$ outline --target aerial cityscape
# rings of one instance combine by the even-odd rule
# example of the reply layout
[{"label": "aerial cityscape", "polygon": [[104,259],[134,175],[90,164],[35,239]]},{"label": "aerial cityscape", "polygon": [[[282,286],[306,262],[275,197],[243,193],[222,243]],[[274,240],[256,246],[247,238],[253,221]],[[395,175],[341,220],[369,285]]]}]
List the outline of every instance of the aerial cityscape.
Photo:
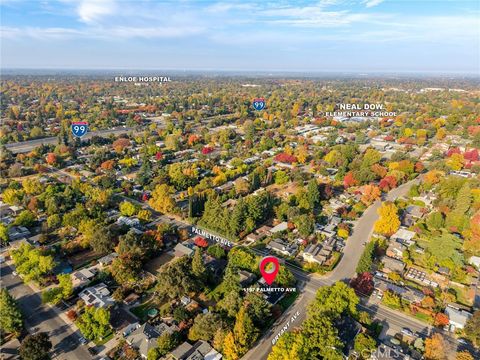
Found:
[{"label": "aerial cityscape", "polygon": [[250,2],[92,1],[10,1],[1,1],[0,158],[0,360],[63,360],[315,360],[471,360],[480,359],[480,13],[477,2],[409,2],[373,0],[264,3]]}]

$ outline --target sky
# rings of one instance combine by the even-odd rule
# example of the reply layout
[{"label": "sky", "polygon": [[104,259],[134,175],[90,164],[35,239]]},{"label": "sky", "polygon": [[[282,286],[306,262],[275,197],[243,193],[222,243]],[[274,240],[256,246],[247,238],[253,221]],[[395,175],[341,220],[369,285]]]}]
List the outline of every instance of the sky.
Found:
[{"label": "sky", "polygon": [[253,71],[352,72],[412,72],[467,73],[480,74],[480,1],[434,0],[356,0],[284,1],[219,1],[89,0],[0,0],[0,36],[1,68],[94,69],[208,70]]}]

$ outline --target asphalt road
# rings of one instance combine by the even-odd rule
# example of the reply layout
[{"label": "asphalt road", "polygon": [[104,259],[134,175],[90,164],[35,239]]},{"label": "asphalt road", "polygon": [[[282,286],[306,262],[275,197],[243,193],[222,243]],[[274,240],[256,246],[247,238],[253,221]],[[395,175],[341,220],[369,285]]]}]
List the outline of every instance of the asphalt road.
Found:
[{"label": "asphalt road", "polygon": [[[267,358],[273,344],[283,331],[289,331],[300,326],[305,321],[308,306],[313,300],[319,287],[330,285],[338,281],[349,281],[355,274],[356,267],[363,252],[363,248],[373,232],[373,224],[378,219],[377,209],[382,205],[379,199],[367,209],[356,223],[344,249],[342,259],[332,272],[324,276],[310,275],[298,268],[288,266],[298,281],[297,290],[301,292],[296,301],[276,322],[272,327],[242,359],[251,360],[259,360]],[[385,331],[392,333],[400,333],[403,328],[408,328],[423,337],[429,336],[435,329],[418,320],[380,305],[366,302],[358,305],[361,310],[369,312],[373,318],[381,322]],[[161,214],[152,209],[147,203],[143,203],[119,194],[118,196],[125,199],[136,203],[144,208],[148,208],[154,214],[155,222],[172,222],[179,226],[188,224]],[[382,199],[392,201],[397,198],[405,195],[413,184],[420,180],[415,179],[392,190]],[[459,344],[456,340],[443,332],[445,340],[449,343],[451,351],[467,349],[473,354],[475,349],[468,345]],[[68,176],[73,176],[62,170],[55,169],[54,172]]]},{"label": "asphalt road", "polygon": [[[5,145],[6,149],[10,150],[14,154],[31,152],[33,150],[37,147],[43,144],[57,144],[59,138],[55,137],[47,137],[44,138],[14,143],[10,143]],[[103,137],[111,135],[111,134],[116,135],[124,134],[134,130],[133,128],[125,127],[103,130],[89,132],[81,139],[89,139],[95,136],[103,136]]]},{"label": "asphalt road", "polygon": [[1,288],[5,287],[18,302],[24,316],[26,329],[31,333],[36,332],[48,332],[52,345],[52,358],[60,360],[87,360],[92,358],[85,347],[78,342],[81,335],[78,331],[74,332],[70,326],[62,320],[55,310],[48,306],[42,304],[40,294],[36,293],[28,286],[24,284],[19,276],[13,275],[11,267],[4,262],[0,269],[1,274],[0,283]]},{"label": "asphalt road", "polygon": [[[377,210],[382,203],[379,199],[367,209],[357,221],[344,249],[342,258],[333,271],[325,276],[309,275],[290,267],[300,284],[298,291],[302,292],[290,309],[280,317],[274,325],[242,359],[249,360],[257,360],[266,359],[276,338],[288,323],[288,331],[300,326],[306,318],[308,304],[315,298],[315,294],[319,287],[330,285],[338,281],[349,281],[355,274],[356,267],[363,252],[364,245],[368,241],[373,230],[373,226],[378,217]],[[375,306],[369,311],[375,319],[385,322],[386,326],[397,327],[399,332],[404,327],[408,327],[412,330],[424,332],[426,330],[419,327],[424,325],[406,315],[399,315],[391,310]],[[400,186],[390,191],[383,200],[393,200],[408,193],[411,185],[418,182],[418,178]],[[289,322],[293,315],[299,313],[295,320]],[[396,325],[400,323],[401,317],[401,327]]]}]

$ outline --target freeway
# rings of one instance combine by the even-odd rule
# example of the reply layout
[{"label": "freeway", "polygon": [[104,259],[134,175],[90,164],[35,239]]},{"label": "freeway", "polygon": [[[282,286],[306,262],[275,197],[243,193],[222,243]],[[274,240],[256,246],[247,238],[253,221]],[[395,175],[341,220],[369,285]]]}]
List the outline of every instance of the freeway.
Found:
[{"label": "freeway", "polygon": [[[285,325],[294,314],[299,313],[292,325],[289,323],[288,331],[299,326],[306,318],[306,313],[308,305],[314,298],[316,292],[320,287],[330,285],[338,281],[343,281],[348,282],[355,274],[356,267],[363,252],[363,248],[372,233],[374,222],[378,219],[377,210],[382,203],[378,200],[370,206],[356,222],[353,229],[352,234],[347,241],[340,261],[332,272],[324,276],[306,274],[293,267],[287,265],[299,281],[301,293],[292,307],[279,318],[270,330],[258,341],[256,346],[249,351],[243,358],[245,360],[255,360],[266,359],[278,334],[282,332]],[[414,183],[418,183],[419,179],[414,179],[390,191],[383,199],[391,201],[406,194],[410,188]],[[404,314],[405,327],[409,327],[415,331],[419,326],[416,320],[410,318]],[[372,306],[371,314],[376,318],[381,320],[379,311],[374,311]],[[390,316],[386,316],[382,319],[388,324],[390,324]],[[390,311],[382,308],[382,314]]]},{"label": "freeway", "polygon": [[25,324],[26,328],[32,333],[37,332],[44,332],[48,333],[52,344],[52,354],[54,359],[65,360],[85,360],[92,359],[85,346],[79,344],[79,339],[81,335],[78,331],[74,332],[70,326],[62,320],[54,308],[42,304],[40,295],[27,285],[24,284],[19,276],[14,275],[12,267],[3,262],[0,269],[1,275],[0,282],[1,288],[5,287],[18,302],[24,316]]},{"label": "freeway", "polygon": [[[5,147],[14,154],[31,152],[33,150],[37,147],[43,144],[58,144],[58,137],[54,136],[55,137],[48,137],[21,142],[11,143],[5,144]],[[134,128],[130,127],[116,127],[116,128],[93,131],[89,131],[84,137],[82,137],[83,140],[92,138],[94,136],[106,137],[110,135],[119,135],[128,133],[131,131],[138,132]],[[221,115],[216,115],[205,118],[202,121],[203,124],[207,124],[210,120],[215,119],[224,119],[230,117],[235,116],[235,114],[225,114]],[[162,128],[166,125],[161,125]]]},{"label": "freeway", "polygon": [[[5,147],[14,154],[31,152],[33,150],[37,147],[43,144],[58,144],[58,137],[45,137],[47,138],[36,139],[22,142],[12,143],[6,144]],[[118,135],[127,133],[135,129],[128,127],[118,127],[116,128],[89,132],[81,139],[89,139],[94,136],[98,136],[105,137],[111,135]]]}]

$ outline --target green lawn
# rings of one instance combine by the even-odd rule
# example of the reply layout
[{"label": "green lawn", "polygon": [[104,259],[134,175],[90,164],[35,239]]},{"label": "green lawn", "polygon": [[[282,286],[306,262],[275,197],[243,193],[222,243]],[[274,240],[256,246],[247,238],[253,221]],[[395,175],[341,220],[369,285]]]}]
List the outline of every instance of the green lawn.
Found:
[{"label": "green lawn", "polygon": [[283,309],[281,310],[286,311],[294,302],[299,295],[299,293],[297,292],[293,292],[291,293],[287,293],[278,303],[278,305]]},{"label": "green lawn", "polygon": [[472,303],[467,297],[468,287],[466,288],[458,287],[460,286],[451,285],[450,288],[454,289],[456,294],[456,302],[463,305],[467,306],[471,306],[473,304]]},{"label": "green lawn", "polygon": [[130,309],[131,312],[139,318],[139,319],[144,320],[147,318],[147,313],[153,306],[154,308],[152,301],[148,301],[136,307]]},{"label": "green lawn", "polygon": [[103,340],[94,340],[94,342],[96,346],[103,345],[111,339],[113,338],[114,334],[111,330],[106,336],[101,339]]},{"label": "green lawn", "polygon": [[419,313],[419,312],[415,314],[414,317],[420,320],[429,324],[432,324],[433,322],[433,320],[431,316],[421,313]]}]

